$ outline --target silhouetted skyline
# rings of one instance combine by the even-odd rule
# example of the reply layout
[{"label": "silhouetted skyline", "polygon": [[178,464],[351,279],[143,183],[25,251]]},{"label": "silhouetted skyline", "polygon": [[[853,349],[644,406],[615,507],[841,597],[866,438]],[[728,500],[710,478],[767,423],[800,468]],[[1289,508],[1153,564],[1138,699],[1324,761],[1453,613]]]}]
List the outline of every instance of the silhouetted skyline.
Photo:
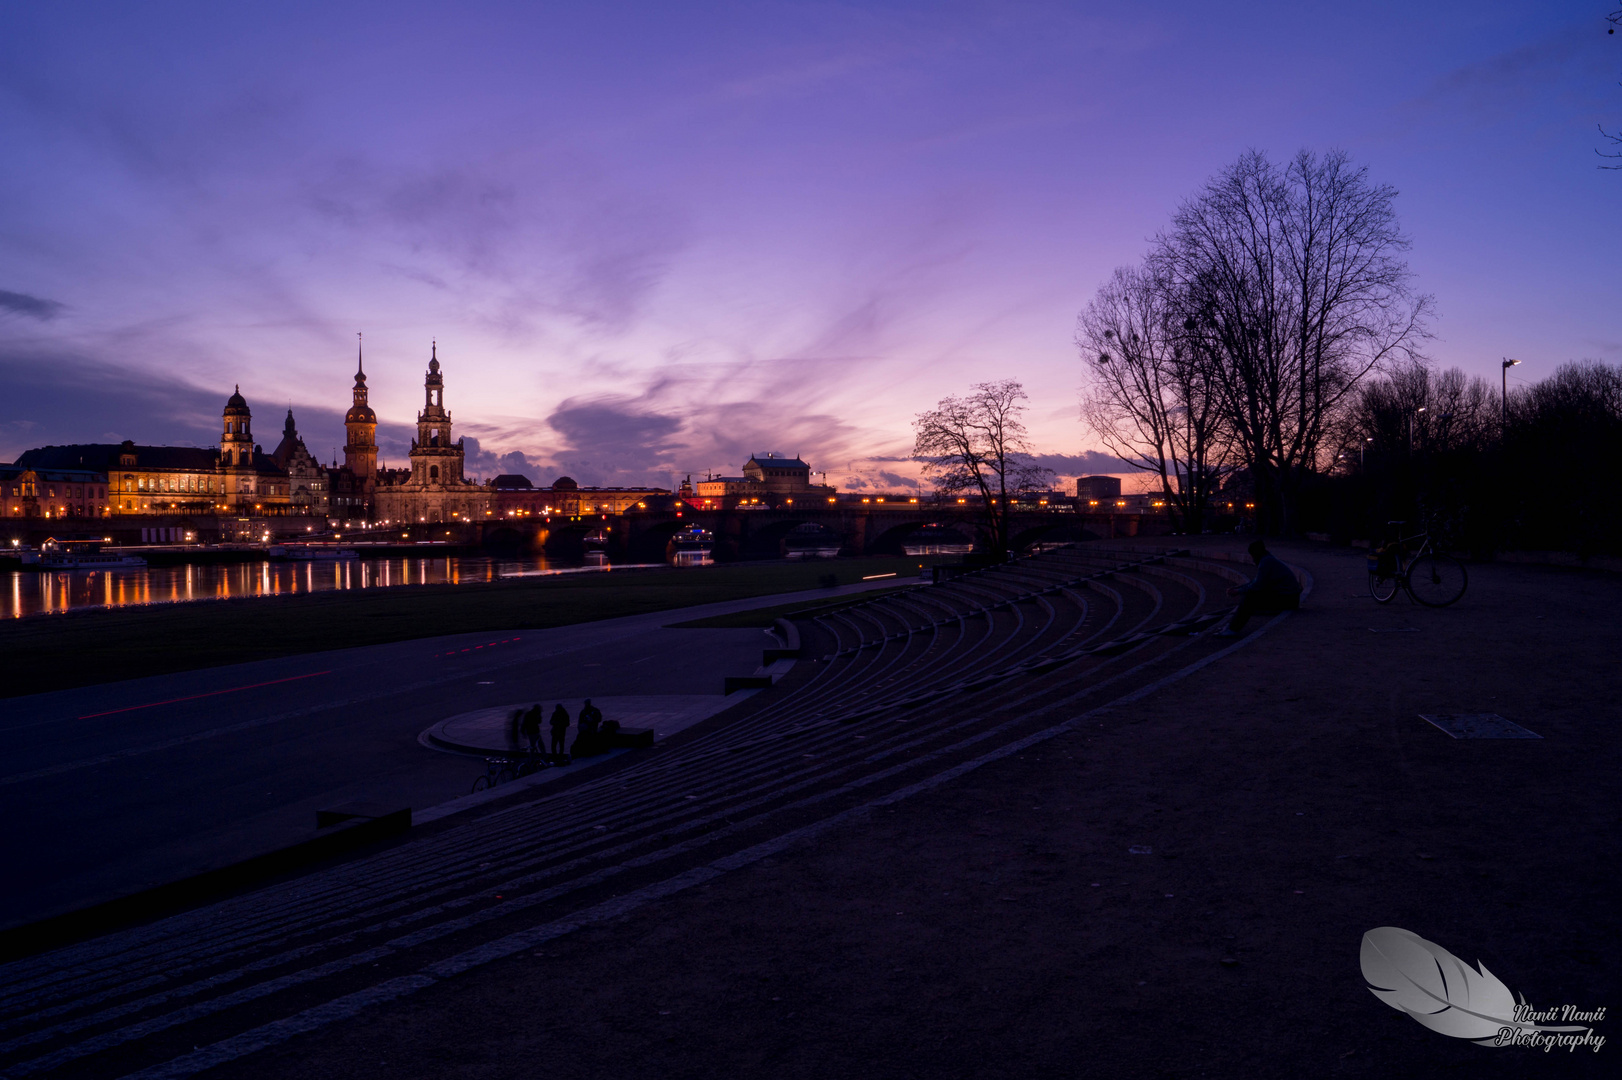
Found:
[{"label": "silhouetted skyline", "polygon": [[0,253],[1,460],[37,445],[78,441],[213,442],[221,403],[238,382],[262,422],[292,405],[312,451],[326,461],[342,443],[355,331],[364,329],[383,458],[403,458],[430,339],[436,337],[470,473],[569,474],[589,483],[668,482],[684,473],[734,467],[758,449],[804,454],[842,488],[910,478],[911,417],[981,378],[1019,377],[1032,395],[1031,438],[1061,475],[1112,470],[1077,419],[1074,317],[1115,266],[1134,262],[1183,197],[1245,150],[1342,149],[1394,187],[1418,287],[1437,296],[1435,360],[1495,379],[1501,355],[1529,361],[1511,374],[1534,382],[1568,359],[1622,359],[1622,317],[1613,301],[1622,176],[1597,169],[1598,125],[1622,117],[1622,38],[1604,34],[1603,8],[1530,11],[1509,3],[1322,8],[1177,4],[1139,13],[1108,5],[652,5],[308,5],[259,10],[191,5],[10,10],[0,20]]}]

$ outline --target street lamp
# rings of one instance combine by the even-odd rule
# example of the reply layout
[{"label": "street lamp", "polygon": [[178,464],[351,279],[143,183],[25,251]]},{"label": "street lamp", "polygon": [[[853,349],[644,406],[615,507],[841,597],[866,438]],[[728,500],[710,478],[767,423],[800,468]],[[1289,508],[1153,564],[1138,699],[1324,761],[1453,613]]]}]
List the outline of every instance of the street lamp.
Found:
[{"label": "street lamp", "polygon": [[1409,417],[1408,434],[1408,450],[1411,456],[1413,449],[1413,435],[1414,419],[1419,413],[1423,413],[1427,411],[1427,407],[1422,405],[1417,408]]},{"label": "street lamp", "polygon": [[1503,358],[1501,365],[1501,429],[1505,421],[1507,412],[1507,372],[1510,367],[1520,365],[1521,361],[1517,359]]}]

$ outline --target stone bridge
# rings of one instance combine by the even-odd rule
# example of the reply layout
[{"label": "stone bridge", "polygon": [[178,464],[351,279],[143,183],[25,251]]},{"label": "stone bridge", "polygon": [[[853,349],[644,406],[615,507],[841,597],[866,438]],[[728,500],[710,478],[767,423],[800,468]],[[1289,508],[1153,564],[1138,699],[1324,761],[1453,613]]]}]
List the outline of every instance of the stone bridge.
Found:
[{"label": "stone bridge", "polygon": [[[987,547],[987,529],[976,511],[937,504],[902,504],[855,505],[634,511],[619,515],[596,515],[575,519],[502,519],[478,524],[481,542],[489,548],[568,550],[599,530],[606,530],[607,552],[616,561],[661,562],[674,535],[696,524],[714,535],[717,561],[780,557],[790,534],[801,525],[814,524],[838,539],[840,555],[901,554],[905,542],[923,527],[936,526],[957,532],[981,550]],[[1017,550],[1036,543],[1160,534],[1171,528],[1166,516],[1033,510],[1014,512],[1010,522],[1011,545]]]}]

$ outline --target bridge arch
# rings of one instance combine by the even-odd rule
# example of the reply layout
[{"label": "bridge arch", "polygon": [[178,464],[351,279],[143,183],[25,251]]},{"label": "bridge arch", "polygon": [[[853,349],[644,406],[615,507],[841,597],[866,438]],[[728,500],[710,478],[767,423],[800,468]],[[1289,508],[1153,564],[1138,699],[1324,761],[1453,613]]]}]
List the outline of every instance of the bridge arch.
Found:
[{"label": "bridge arch", "polygon": [[516,556],[539,551],[542,545],[539,535],[533,530],[528,530],[522,527],[503,524],[493,528],[487,528],[481,540],[481,546],[487,553],[497,556]]},{"label": "bridge arch", "polygon": [[1018,551],[1039,543],[1076,542],[1101,539],[1099,534],[1088,528],[1084,522],[1072,518],[1068,520],[1058,520],[1045,522],[1024,528],[1010,537],[1010,549]]},{"label": "bridge arch", "polygon": [[632,531],[626,541],[626,555],[630,561],[647,563],[667,561],[671,542],[675,535],[700,522],[684,518],[678,518],[669,520],[653,522]]},{"label": "bridge arch", "polygon": [[785,555],[789,538],[804,530],[804,526],[813,526],[817,531],[815,538],[825,540],[828,546],[842,548],[849,545],[851,538],[849,531],[840,529],[839,522],[807,515],[786,515],[780,518],[763,522],[752,528],[740,539],[740,553],[743,558],[775,558]]},{"label": "bridge arch", "polygon": [[903,555],[906,541],[922,529],[933,526],[952,531],[962,536],[977,549],[984,549],[988,539],[985,528],[975,521],[955,518],[938,518],[924,519],[911,518],[907,521],[891,525],[868,538],[863,554]]},{"label": "bridge arch", "polygon": [[596,520],[558,521],[537,526],[537,543],[547,554],[570,559],[583,558],[585,550],[584,542],[587,536],[601,527],[602,523]]}]

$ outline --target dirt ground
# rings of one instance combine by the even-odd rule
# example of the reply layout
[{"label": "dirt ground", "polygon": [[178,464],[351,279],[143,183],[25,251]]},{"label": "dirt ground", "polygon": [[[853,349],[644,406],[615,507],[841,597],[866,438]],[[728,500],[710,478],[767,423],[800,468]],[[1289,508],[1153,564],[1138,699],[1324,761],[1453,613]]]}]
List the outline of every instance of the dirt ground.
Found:
[{"label": "dirt ground", "polygon": [[[1406,928],[1491,971],[1536,1006],[1622,1007],[1618,991],[1618,660],[1622,653],[1622,577],[1519,566],[1473,566],[1469,594],[1450,610],[1375,604],[1365,594],[1362,555],[1305,546],[1281,549],[1317,582],[1306,608],[1232,656],[1116,713],[799,849],[401,1001],[209,1074],[257,1078],[760,1077],[1331,1077],[1616,1075],[1622,1032],[1610,1018],[1595,1027],[1608,1041],[1599,1052],[1482,1047],[1432,1032],[1371,996],[1358,969],[1361,934],[1383,924]],[[1538,733],[1542,740],[1453,740],[1417,716],[1430,713],[1496,712]]]}]

